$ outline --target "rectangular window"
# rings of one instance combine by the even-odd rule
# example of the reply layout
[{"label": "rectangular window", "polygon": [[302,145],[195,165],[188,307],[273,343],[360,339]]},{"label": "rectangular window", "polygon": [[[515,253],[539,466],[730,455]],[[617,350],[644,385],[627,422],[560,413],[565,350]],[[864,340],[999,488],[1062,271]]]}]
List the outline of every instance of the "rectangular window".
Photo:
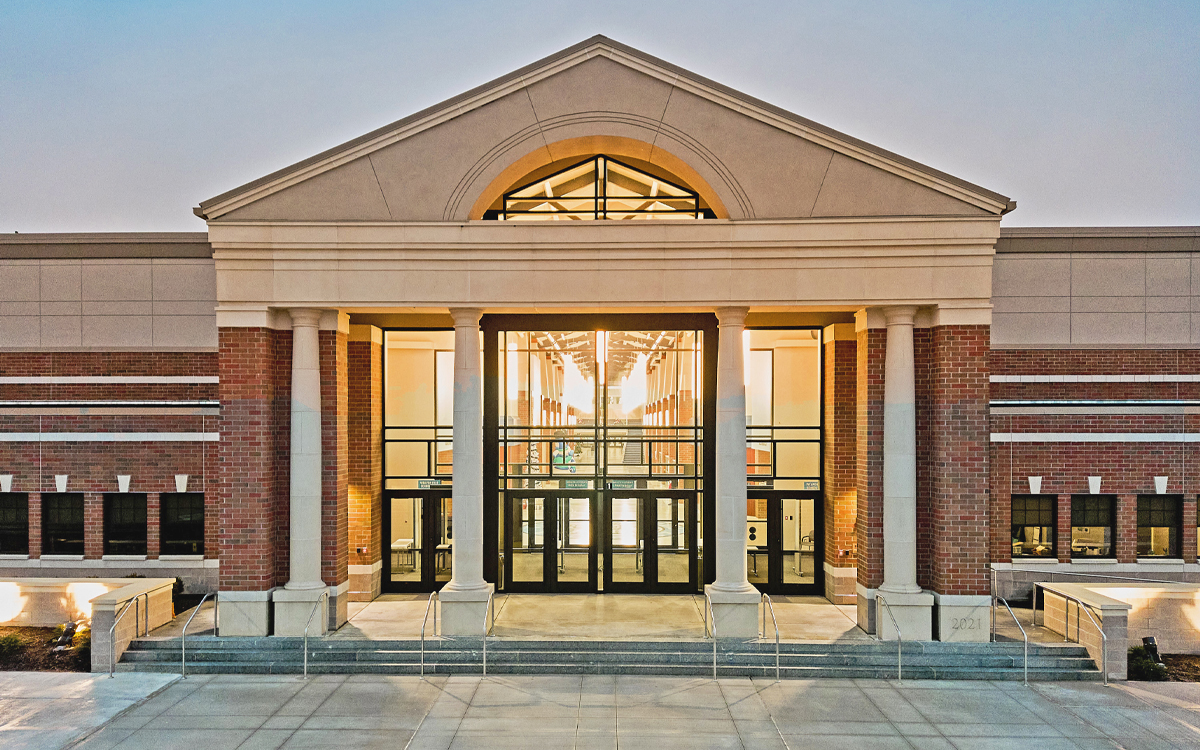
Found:
[{"label": "rectangular window", "polygon": [[1180,558],[1181,518],[1182,497],[1166,495],[1140,495],[1137,502],[1137,530],[1138,534],[1137,553],[1138,557]]},{"label": "rectangular window", "polygon": [[1115,496],[1099,495],[1072,496],[1071,558],[1102,557],[1113,557],[1115,553]]},{"label": "rectangular window", "polygon": [[1057,496],[1018,495],[1011,498],[1011,519],[1012,553],[1013,557],[1055,557],[1056,515]]},{"label": "rectangular window", "polygon": [[28,555],[29,550],[28,545],[29,534],[28,517],[28,495],[24,493],[0,493],[0,554],[11,555]]},{"label": "rectangular window", "polygon": [[104,555],[128,555],[145,556],[147,551],[147,502],[145,493],[109,493],[104,495]]},{"label": "rectangular window", "polygon": [[42,555],[84,555],[84,495],[80,493],[43,493],[42,498]]},{"label": "rectangular window", "polygon": [[202,555],[204,551],[205,510],[203,493],[163,493],[160,497],[160,552],[164,555]]}]

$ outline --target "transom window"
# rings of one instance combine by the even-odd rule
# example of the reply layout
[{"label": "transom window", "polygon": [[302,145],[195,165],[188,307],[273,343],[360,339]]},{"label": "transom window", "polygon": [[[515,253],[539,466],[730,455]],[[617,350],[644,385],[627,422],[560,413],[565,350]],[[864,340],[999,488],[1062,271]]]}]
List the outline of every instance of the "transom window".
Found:
[{"label": "transom window", "polygon": [[686,188],[652,175],[604,155],[598,155],[505,194],[502,209],[496,218],[509,221],[690,219],[704,218],[709,213],[701,207],[698,194]]}]

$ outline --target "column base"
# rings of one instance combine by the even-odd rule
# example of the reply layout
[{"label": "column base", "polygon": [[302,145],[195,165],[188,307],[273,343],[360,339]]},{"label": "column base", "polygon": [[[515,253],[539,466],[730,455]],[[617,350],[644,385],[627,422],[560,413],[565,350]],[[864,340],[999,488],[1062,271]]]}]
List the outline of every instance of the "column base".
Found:
[{"label": "column base", "polygon": [[[327,631],[328,627],[330,603],[320,597],[330,589],[324,587],[316,589],[290,590],[284,588],[276,589],[273,599],[274,603],[274,636],[303,636],[307,624],[309,636],[323,636]],[[313,615],[314,605],[317,610]]]},{"label": "column base", "polygon": [[349,565],[348,569],[350,585],[349,601],[362,602],[371,602],[381,594],[381,576],[382,560],[369,565]]},{"label": "column base", "polygon": [[272,630],[272,596],[277,589],[273,588],[265,591],[218,591],[219,636],[258,637],[270,635]]},{"label": "column base", "polygon": [[329,587],[328,629],[334,632],[348,621],[348,604],[350,600],[350,583],[348,579],[335,587]]},{"label": "column base", "polygon": [[[934,594],[924,591],[912,594],[901,594],[875,590],[874,597],[876,630],[880,640],[897,640],[896,626],[900,628],[900,636],[906,641],[929,641],[933,640],[932,629],[932,612],[934,601]],[[886,602],[887,608],[878,604],[878,599],[881,595]]]},{"label": "column base", "polygon": [[711,601],[716,634],[717,638],[757,638],[759,633],[759,606],[761,599],[761,594],[747,583],[747,590],[731,592],[716,590],[711,583],[704,588]]},{"label": "column base", "polygon": [[441,616],[440,630],[442,635],[451,636],[483,636],[490,620],[484,621],[487,614],[487,600],[494,590],[494,584],[488,584],[485,588],[466,590],[454,590],[443,588],[439,593]]},{"label": "column base", "polygon": [[934,593],[935,608],[934,613],[935,636],[940,641],[965,642],[986,642],[990,640],[990,615],[991,597],[986,595],[945,595]]},{"label": "column base", "polygon": [[857,600],[856,594],[857,572],[857,567],[836,567],[824,562],[825,597],[834,604],[846,605],[855,604]]}]

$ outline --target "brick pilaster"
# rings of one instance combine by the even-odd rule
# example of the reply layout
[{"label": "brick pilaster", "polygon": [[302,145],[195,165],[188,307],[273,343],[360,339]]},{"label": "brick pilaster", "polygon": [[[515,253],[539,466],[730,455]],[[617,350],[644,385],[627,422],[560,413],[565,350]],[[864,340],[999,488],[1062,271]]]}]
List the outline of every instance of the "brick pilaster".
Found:
[{"label": "brick pilaster", "polygon": [[1184,496],[1182,503],[1182,511],[1181,548],[1182,558],[1185,563],[1194,563],[1197,559],[1197,500],[1195,496]]},{"label": "brick pilaster", "polygon": [[857,340],[831,340],[824,345],[825,410],[824,485],[825,561],[835,567],[854,567],[856,563],[857,476],[856,471],[857,429]]},{"label": "brick pilaster", "polygon": [[1071,518],[1072,496],[1068,494],[1058,494],[1057,499],[1057,542],[1056,549],[1059,562],[1068,563],[1071,559]]},{"label": "brick pilaster", "polygon": [[347,504],[348,482],[348,383],[347,336],[346,332],[321,330],[319,334],[321,379],[322,453],[322,577],[328,585],[339,585],[348,579],[348,521]]},{"label": "brick pilaster", "polygon": [[886,330],[882,328],[867,328],[857,333],[857,425],[856,436],[857,512],[856,525],[858,582],[868,588],[877,588],[883,581],[883,492],[882,477],[883,455],[883,403]]},{"label": "brick pilaster", "polygon": [[103,494],[94,492],[86,492],[84,496],[84,559],[100,559],[103,555],[103,541],[104,537],[103,516]]},{"label": "brick pilaster", "polygon": [[990,325],[951,325],[932,328],[931,363],[931,440],[930,463],[926,473],[931,481],[930,501],[932,522],[931,586],[937,593],[955,595],[987,594],[989,590],[988,522],[989,518],[989,367]]},{"label": "brick pilaster", "polygon": [[1116,505],[1116,557],[1118,562],[1125,563],[1136,562],[1137,550],[1137,496],[1132,494],[1122,494],[1117,496]]},{"label": "brick pilaster", "polygon": [[40,559],[42,551],[42,533],[41,492],[31,492],[28,497],[29,541],[29,558],[34,559]]},{"label": "brick pilaster", "polygon": [[277,371],[277,333],[267,328],[220,328],[219,335],[220,398],[221,402],[219,460],[222,479],[219,490],[220,504],[220,590],[263,591],[275,584],[276,515]]},{"label": "brick pilaster", "polygon": [[[349,413],[348,417],[349,471],[348,486],[349,565],[371,565],[382,559],[382,345],[369,335],[363,340],[351,340],[347,344]],[[351,591],[368,592],[365,582],[361,587],[352,582]]]},{"label": "brick pilaster", "polygon": [[160,555],[161,524],[160,515],[160,493],[147,493],[147,559],[157,559]]}]

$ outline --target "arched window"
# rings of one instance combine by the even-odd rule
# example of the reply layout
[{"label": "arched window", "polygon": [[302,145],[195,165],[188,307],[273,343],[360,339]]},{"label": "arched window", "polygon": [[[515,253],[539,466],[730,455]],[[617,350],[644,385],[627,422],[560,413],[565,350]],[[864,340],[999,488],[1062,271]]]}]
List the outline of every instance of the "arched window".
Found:
[{"label": "arched window", "polygon": [[702,207],[697,192],[652,175],[605,155],[598,155],[508,192],[503,197],[503,205],[495,214],[496,219],[508,221],[694,219],[712,217],[711,211]]}]

